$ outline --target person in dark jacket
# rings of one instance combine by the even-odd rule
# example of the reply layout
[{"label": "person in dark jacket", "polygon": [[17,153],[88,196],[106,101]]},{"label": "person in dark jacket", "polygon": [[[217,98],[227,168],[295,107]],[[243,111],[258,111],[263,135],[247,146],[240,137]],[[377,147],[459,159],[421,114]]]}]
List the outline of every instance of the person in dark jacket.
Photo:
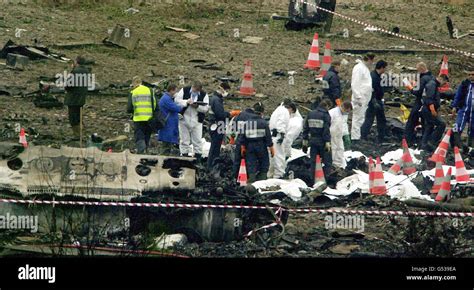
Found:
[{"label": "person in dark jacket", "polygon": [[383,142],[385,137],[386,119],[384,109],[383,97],[384,95],[384,89],[381,84],[382,80],[382,76],[385,72],[387,64],[384,60],[379,60],[376,64],[375,70],[371,72],[372,84],[373,91],[372,96],[367,109],[364,122],[361,128],[361,139],[367,140],[371,127],[376,116],[377,120],[378,142],[381,143]]},{"label": "person in dark jacket", "polygon": [[224,99],[229,93],[230,89],[230,85],[226,82],[222,82],[219,87],[213,94],[210,100],[209,121],[210,126],[210,130],[211,144],[208,157],[208,164],[207,162],[208,169],[211,169],[214,164],[215,159],[220,156],[220,151],[221,147],[226,131],[226,120],[239,114],[241,112],[237,110],[229,112],[224,109]]},{"label": "person in dark jacket", "polygon": [[152,118],[157,105],[155,98],[150,88],[142,85],[141,77],[135,76],[132,81],[133,90],[131,92],[128,99],[127,112],[133,114],[135,140],[137,152],[139,154],[144,154],[149,146],[150,137],[153,132],[149,122]]},{"label": "person in dark jacket", "polygon": [[237,133],[237,137],[235,141],[235,146],[233,168],[233,176],[237,179],[239,171],[242,157],[240,148],[242,144],[242,142],[244,135],[244,128],[246,121],[251,120],[249,119],[255,118],[256,114],[254,110],[256,106],[260,106],[262,110],[264,109],[263,105],[259,102],[252,107],[254,108],[248,108],[243,111],[237,116],[236,116],[234,120],[235,126],[235,132]]},{"label": "person in dark jacket", "polygon": [[421,145],[421,149],[431,152],[435,149],[446,127],[446,123],[444,121],[440,116],[438,112],[440,107],[440,93],[438,88],[448,82],[448,77],[444,74],[439,76],[435,79],[430,81],[425,85],[425,89],[426,93],[423,97],[423,101],[422,114],[424,121],[424,130]]},{"label": "person in dark jacket", "polygon": [[311,170],[314,184],[314,179],[316,156],[319,154],[325,167],[323,168],[326,178],[328,177],[331,171],[332,162],[331,145],[331,136],[330,134],[331,118],[327,110],[332,106],[331,100],[325,99],[320,104],[318,108],[310,112],[304,122],[303,131],[303,152],[307,154],[308,144],[310,147]]},{"label": "person in dark jacket", "polygon": [[174,96],[177,91],[177,86],[173,84],[169,84],[166,92],[164,93],[159,102],[159,107],[163,115],[166,119],[166,126],[158,131],[158,141],[161,141],[160,148],[160,154],[165,155],[175,155],[178,148],[179,137],[178,124],[178,115],[181,111],[184,108],[174,102]]},{"label": "person in dark jacket", "polygon": [[463,148],[461,141],[461,135],[463,131],[467,124],[470,124],[468,131],[468,147],[474,147],[474,107],[473,109],[474,101],[474,68],[468,68],[466,71],[468,78],[462,82],[458,89],[451,105],[453,115],[457,115],[455,124],[453,130],[453,136],[455,145],[459,147],[459,148]]},{"label": "person in dark jacket", "polygon": [[416,99],[412,109],[409,116],[405,129],[405,136],[408,144],[411,146],[415,143],[416,139],[415,128],[418,121],[421,116],[420,111],[422,107],[422,96],[425,89],[426,84],[430,81],[436,79],[428,69],[426,64],[422,62],[419,62],[416,67],[419,74],[419,78],[420,80],[416,90],[411,90],[411,93],[415,95]]},{"label": "person in dark jacket", "polygon": [[81,128],[82,124],[81,123],[83,111],[83,106],[85,105],[88,87],[92,85],[87,83],[87,80],[90,80],[89,76],[90,72],[88,68],[84,66],[85,60],[83,56],[77,56],[72,66],[72,70],[68,78],[73,78],[73,80],[81,79],[86,81],[86,83],[75,83],[71,86],[70,84],[65,85],[65,89],[66,93],[64,103],[68,108],[69,123],[70,123],[73,133],[74,138],[71,140],[78,141],[82,133]]},{"label": "person in dark jacket", "polygon": [[338,106],[341,104],[342,92],[339,75],[340,65],[341,65],[340,61],[333,61],[332,65],[323,79],[323,86],[324,98],[327,98],[331,100],[334,106]]},{"label": "person in dark jacket", "polygon": [[248,176],[248,182],[251,183],[260,180],[266,180],[270,165],[270,161],[268,152],[269,150],[272,157],[274,156],[274,151],[271,133],[267,121],[263,117],[264,107],[258,102],[254,107],[255,113],[248,120],[244,122],[244,131],[242,135],[240,148],[241,156],[245,158]]}]

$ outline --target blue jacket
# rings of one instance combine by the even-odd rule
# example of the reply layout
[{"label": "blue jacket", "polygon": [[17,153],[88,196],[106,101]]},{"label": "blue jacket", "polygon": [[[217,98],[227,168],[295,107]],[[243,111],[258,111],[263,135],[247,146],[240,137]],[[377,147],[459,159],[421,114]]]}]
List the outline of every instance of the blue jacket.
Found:
[{"label": "blue jacket", "polygon": [[179,140],[178,120],[178,114],[182,109],[182,107],[175,103],[172,97],[166,92],[165,92],[161,98],[159,102],[159,107],[163,115],[167,120],[165,127],[158,131],[158,140],[161,141],[171,143],[178,144]]},{"label": "blue jacket", "polygon": [[461,109],[467,105],[468,103],[467,99],[469,95],[469,89],[471,85],[474,85],[474,81],[472,84],[470,80],[464,80],[458,88],[458,89],[454,98],[451,104],[451,108]]},{"label": "blue jacket", "polygon": [[324,95],[328,96],[334,101],[337,99],[341,99],[342,93],[340,81],[338,73],[334,68],[332,65],[323,79],[323,80],[328,82],[329,87],[325,89],[323,89]]}]

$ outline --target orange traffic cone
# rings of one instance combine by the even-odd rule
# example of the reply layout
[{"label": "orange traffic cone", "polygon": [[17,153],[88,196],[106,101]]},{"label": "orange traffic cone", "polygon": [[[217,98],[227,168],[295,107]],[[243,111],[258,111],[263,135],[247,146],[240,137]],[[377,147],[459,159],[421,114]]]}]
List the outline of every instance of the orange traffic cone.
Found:
[{"label": "orange traffic cone", "polygon": [[438,161],[435,158],[435,154],[438,154],[441,161],[444,165],[444,163],[450,144],[450,140],[452,132],[452,131],[453,130],[449,129],[444,136],[438,147],[435,151],[431,158],[428,159],[433,162],[434,162]]},{"label": "orange traffic cone", "polygon": [[448,59],[447,55],[444,55],[443,58],[440,70],[439,75],[443,75],[442,74],[448,75],[449,71],[448,73]]},{"label": "orange traffic cone", "polygon": [[319,182],[323,182],[324,184],[326,183],[324,173],[321,162],[321,159],[319,155],[317,155],[316,158],[315,175],[315,184]]},{"label": "orange traffic cone", "polygon": [[321,70],[320,77],[324,77],[327,73],[331,66],[332,61],[331,52],[331,46],[329,40],[325,45],[325,49],[323,58],[323,62]]},{"label": "orange traffic cone", "polygon": [[402,142],[403,153],[409,152],[409,148],[407,142],[405,138],[404,139],[403,137]]},{"label": "orange traffic cone", "polygon": [[23,145],[24,148],[27,148],[28,147],[28,143],[27,142],[24,128],[21,128],[19,136],[19,143]]},{"label": "orange traffic cone", "polygon": [[304,68],[318,70],[320,69],[320,65],[319,46],[318,33],[315,33],[314,36],[308,59],[304,67]]},{"label": "orange traffic cone", "polygon": [[375,195],[382,195],[386,194],[387,190],[386,187],[383,173],[381,164],[380,159],[381,158],[377,157],[375,169],[372,173],[373,173],[373,185],[372,189],[370,193],[374,194]]},{"label": "orange traffic cone", "polygon": [[458,147],[456,145],[454,148],[455,156],[456,176],[456,181],[459,183],[463,183],[470,182],[470,176],[466,169],[461,155]]},{"label": "orange traffic cone", "polygon": [[242,158],[241,161],[239,172],[238,176],[237,181],[240,185],[241,186],[246,186],[248,178],[246,168],[246,163],[244,158]]},{"label": "orange traffic cone", "polygon": [[447,174],[435,199],[438,202],[447,201],[450,199],[451,183],[450,185],[452,171],[450,166],[450,168],[448,170]]},{"label": "orange traffic cone", "polygon": [[445,178],[443,169],[441,159],[439,159],[439,155],[437,153],[435,157],[436,158],[437,158],[435,173],[435,177],[433,186],[431,190],[430,191],[431,194],[437,194],[439,191],[444,180],[444,178]]},{"label": "orange traffic cone", "polygon": [[408,175],[412,174],[416,172],[416,167],[415,167],[411,156],[409,152],[408,150],[408,152],[404,153],[402,157],[403,163],[403,173],[404,175]]},{"label": "orange traffic cone", "polygon": [[[447,55],[444,55],[443,58],[440,70],[439,75],[442,75],[443,74],[448,76],[449,71],[448,68],[448,59]],[[449,82],[447,83],[446,83],[442,86],[438,88],[438,91],[441,92],[445,92],[451,89]]]},{"label": "orange traffic cone", "polygon": [[253,77],[251,71],[251,61],[246,59],[245,63],[244,74],[239,93],[241,95],[248,96],[252,96],[256,93],[254,88],[253,87]]},{"label": "orange traffic cone", "polygon": [[390,168],[388,172],[394,175],[397,175],[400,171],[404,163],[403,158],[402,156],[391,168]]}]

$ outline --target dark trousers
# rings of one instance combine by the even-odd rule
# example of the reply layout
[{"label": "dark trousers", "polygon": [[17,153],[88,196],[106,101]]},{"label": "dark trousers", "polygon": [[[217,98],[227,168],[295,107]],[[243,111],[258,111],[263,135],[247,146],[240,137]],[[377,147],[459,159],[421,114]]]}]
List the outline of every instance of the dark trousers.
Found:
[{"label": "dark trousers", "polygon": [[149,124],[149,122],[134,122],[134,131],[135,141],[138,155],[139,154],[144,154],[149,145],[150,139],[152,132],[152,130]]},{"label": "dark trousers", "polygon": [[75,126],[80,125],[80,111],[82,107],[83,106],[68,106],[68,112],[69,122],[71,126]]},{"label": "dark trousers", "polygon": [[220,151],[223,139],[224,139],[224,134],[218,132],[218,129],[217,129],[213,131],[210,131],[211,142],[210,151],[209,149],[208,163],[207,163],[209,170],[214,164],[215,159],[220,156]]},{"label": "dark trousers", "polygon": [[247,146],[246,161],[247,170],[249,175],[258,174],[256,173],[263,174],[267,174],[269,170],[270,163],[268,151],[265,141],[250,142]]},{"label": "dark trousers", "polygon": [[[434,117],[431,112],[427,107],[423,107],[422,113],[424,120],[424,131],[422,139],[422,144],[421,148],[425,150],[428,149],[435,149],[437,145],[443,134],[447,124],[443,121],[439,115]],[[427,147],[428,144],[434,148]]]},{"label": "dark trousers", "polygon": [[416,124],[421,116],[420,112],[418,111],[420,110],[422,106],[421,102],[416,101],[418,102],[415,102],[414,106],[410,112],[410,113],[405,129],[405,136],[407,141],[410,145],[414,143],[416,138],[416,135],[415,130]]},{"label": "dark trousers", "polygon": [[371,128],[375,118],[377,119],[377,123],[378,139],[379,142],[383,142],[385,136],[386,124],[386,119],[385,115],[383,102],[381,100],[373,99],[369,102],[367,112],[366,110],[365,120],[361,128],[361,135],[362,139],[367,139]]},{"label": "dark trousers", "polygon": [[314,178],[315,173],[316,157],[318,155],[320,155],[322,164],[324,164],[323,169],[325,176],[326,180],[331,172],[332,160],[332,154],[331,152],[327,152],[324,147],[324,144],[318,144],[316,145],[311,145],[310,150],[310,159],[311,165],[312,181],[313,185],[315,181]]}]

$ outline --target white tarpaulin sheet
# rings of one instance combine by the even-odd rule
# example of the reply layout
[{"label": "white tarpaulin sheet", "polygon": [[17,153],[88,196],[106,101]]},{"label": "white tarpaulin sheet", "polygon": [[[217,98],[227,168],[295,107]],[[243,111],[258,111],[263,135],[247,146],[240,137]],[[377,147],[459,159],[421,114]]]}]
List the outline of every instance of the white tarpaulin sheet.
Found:
[{"label": "white tarpaulin sheet", "polygon": [[[403,149],[399,149],[397,150],[388,152],[384,155],[381,158],[382,163],[388,165],[395,164],[403,155]],[[420,164],[422,160],[417,159],[414,155],[420,155],[422,151],[417,150],[409,149],[410,153],[411,156],[414,164]]]},{"label": "white tarpaulin sheet", "polygon": [[279,179],[266,179],[268,180],[257,181],[251,184],[258,190],[259,193],[263,194],[269,191],[265,190],[274,187],[279,187],[279,190],[271,190],[272,192],[275,191],[283,192],[284,193],[293,200],[297,201],[302,198],[302,194],[301,189],[310,189],[305,182],[300,179],[287,180]]}]

